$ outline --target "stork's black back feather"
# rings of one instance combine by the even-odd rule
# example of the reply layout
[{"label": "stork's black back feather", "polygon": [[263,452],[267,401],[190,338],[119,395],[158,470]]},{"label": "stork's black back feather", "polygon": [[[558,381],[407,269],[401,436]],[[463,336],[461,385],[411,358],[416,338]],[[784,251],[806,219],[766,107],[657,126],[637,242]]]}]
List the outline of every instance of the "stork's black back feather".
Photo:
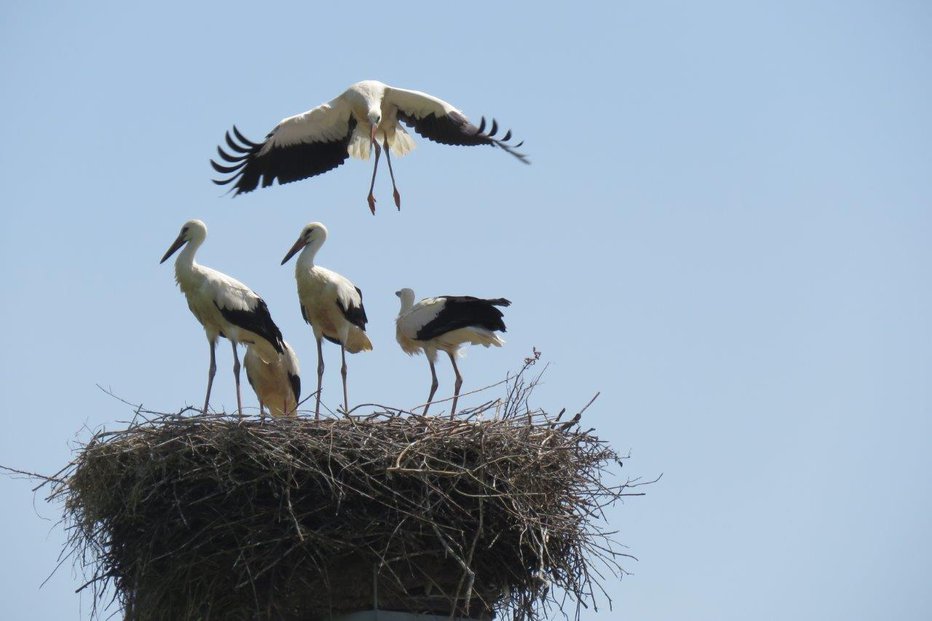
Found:
[{"label": "stork's black back feather", "polygon": [[246,139],[234,125],[232,137],[228,131],[224,137],[228,151],[218,146],[219,159],[232,165],[223,165],[211,159],[211,164],[216,172],[229,176],[212,181],[219,186],[233,183],[234,195],[250,192],[259,186],[268,187],[277,180],[280,185],[319,175],[340,166],[349,156],[347,149],[356,124],[355,119],[349,118],[347,135],[336,141],[299,143],[282,147],[275,147],[260,155],[265,142],[258,144]]},{"label": "stork's black back feather", "polygon": [[269,342],[279,354],[283,354],[283,338],[280,330],[271,317],[265,302],[260,298],[253,310],[239,310],[223,308],[217,305],[222,317],[239,328],[253,332]]},{"label": "stork's black back feather", "polygon": [[368,321],[362,300],[362,293],[358,286],[355,288],[360,298],[359,306],[351,306],[345,309],[343,305],[339,300],[337,303],[344,317],[351,323],[362,330],[364,330]]},{"label": "stork's black back feather", "polygon": [[511,129],[501,138],[494,137],[498,130],[497,122],[493,119],[492,126],[489,131],[485,133],[485,118],[483,117],[478,127],[472,124],[462,115],[455,112],[439,116],[432,114],[419,118],[399,110],[398,118],[420,135],[430,140],[443,144],[467,146],[482,145],[490,145],[499,147],[517,158],[526,164],[530,163],[526,155],[515,150],[524,142],[513,145],[507,143],[511,138]]},{"label": "stork's black back feather", "polygon": [[482,299],[470,296],[440,296],[446,299],[444,307],[433,320],[424,325],[418,332],[416,336],[416,340],[428,340],[460,328],[471,327],[483,328],[488,330],[506,332],[506,327],[503,321],[503,314],[496,306],[510,306],[510,301],[504,298],[488,299]]}]

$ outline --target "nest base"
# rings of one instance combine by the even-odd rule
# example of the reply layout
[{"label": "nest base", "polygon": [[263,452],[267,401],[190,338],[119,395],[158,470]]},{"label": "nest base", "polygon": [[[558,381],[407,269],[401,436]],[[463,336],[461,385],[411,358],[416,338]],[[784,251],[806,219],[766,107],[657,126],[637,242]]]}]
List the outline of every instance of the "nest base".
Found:
[{"label": "nest base", "polygon": [[515,619],[540,619],[556,588],[578,602],[592,601],[594,576],[623,573],[612,540],[596,524],[603,508],[630,493],[631,481],[610,488],[601,481],[607,467],[623,459],[591,433],[578,428],[579,415],[564,423],[539,411],[514,413],[527,394],[512,387],[517,400],[494,412],[464,412],[458,420],[387,412],[338,420],[280,419],[269,422],[222,416],[140,415],[124,430],[96,433],[79,453],[50,497],[64,497],[72,549],[92,572],[96,602],[112,586],[128,621],[164,619],[258,619],[362,621],[379,609],[378,620],[488,619],[508,610]]}]

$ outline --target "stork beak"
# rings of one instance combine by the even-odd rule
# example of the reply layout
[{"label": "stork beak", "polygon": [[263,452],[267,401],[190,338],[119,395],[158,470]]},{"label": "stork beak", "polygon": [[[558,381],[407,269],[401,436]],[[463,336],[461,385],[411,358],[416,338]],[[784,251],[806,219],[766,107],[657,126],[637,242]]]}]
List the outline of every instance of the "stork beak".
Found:
[{"label": "stork beak", "polygon": [[185,240],[183,232],[172,244],[165,253],[160,261],[160,264],[164,262],[186,243],[186,238]]},{"label": "stork beak", "polygon": [[290,259],[299,251],[306,245],[303,238],[299,238],[295,243],[290,249],[282,260],[280,265],[283,265]]},{"label": "stork beak", "polygon": [[377,128],[375,124],[371,125],[370,134],[370,139],[371,143],[375,143],[375,139]]}]

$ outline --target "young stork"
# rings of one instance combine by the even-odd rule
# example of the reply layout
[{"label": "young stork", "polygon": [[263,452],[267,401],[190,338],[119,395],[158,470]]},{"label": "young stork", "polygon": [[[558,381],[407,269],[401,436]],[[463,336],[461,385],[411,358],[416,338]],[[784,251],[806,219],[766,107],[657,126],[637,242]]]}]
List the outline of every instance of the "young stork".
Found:
[{"label": "young stork", "polygon": [[268,188],[276,179],[283,184],[319,175],[343,164],[348,157],[368,159],[371,147],[376,151],[368,199],[369,209],[375,214],[374,184],[380,155],[383,146],[391,177],[395,205],[400,210],[400,194],[396,187],[389,152],[402,156],[414,149],[415,142],[400,124],[404,123],[425,138],[443,144],[496,146],[527,164],[527,157],[516,151],[523,143],[510,145],[511,130],[497,139],[498,125],[494,118],[487,132],[484,116],[478,126],[473,125],[461,111],[443,100],[422,92],[392,87],[377,81],[369,80],[354,84],[334,99],[300,114],[285,118],[259,143],[254,143],[243,136],[235,126],[226,133],[225,140],[229,152],[218,146],[218,155],[227,165],[210,160],[214,170],[228,177],[213,181],[219,185],[233,184],[234,195],[250,192],[260,185]]},{"label": "young stork", "polygon": [[342,361],[341,373],[343,383],[344,411],[348,412],[346,352],[355,353],[372,350],[372,345],[365,331],[367,320],[360,289],[342,275],[314,264],[315,255],[327,239],[328,232],[325,226],[317,221],[304,226],[297,240],[282,260],[282,266],[293,256],[300,251],[295,270],[298,295],[303,318],[311,325],[316,340],[318,356],[318,380],[315,410],[315,417],[319,419],[320,398],[324,363],[322,351],[322,338],[340,345]]},{"label": "young stork", "polygon": [[283,353],[270,361],[263,360],[254,346],[248,344],[243,361],[248,381],[256,394],[259,402],[260,415],[264,420],[265,414],[264,407],[268,409],[272,417],[295,416],[300,393],[300,373],[299,364],[296,354],[287,342],[282,341]]},{"label": "young stork", "polygon": [[401,302],[400,312],[396,320],[396,338],[403,351],[411,356],[424,351],[429,363],[432,377],[431,389],[424,410],[426,414],[438,386],[435,364],[438,350],[446,352],[450,359],[456,377],[454,394],[450,417],[454,416],[462,381],[456,362],[460,346],[467,343],[486,346],[500,346],[505,343],[495,332],[506,332],[502,313],[496,306],[508,307],[511,301],[503,298],[483,299],[467,296],[445,296],[426,298],[415,304],[415,295],[412,289],[404,288],[396,292]]},{"label": "young stork", "polygon": [[212,385],[216,370],[215,349],[217,338],[221,336],[227,338],[232,343],[238,414],[243,415],[240,386],[240,365],[237,349],[237,343],[251,344],[256,347],[257,354],[266,360],[273,360],[284,351],[281,332],[272,320],[265,302],[254,292],[242,283],[227,275],[196,263],[195,254],[206,238],[208,230],[203,222],[195,219],[184,223],[178,236],[161,259],[162,264],[179,249],[185,246],[175,261],[175,276],[177,284],[186,297],[189,308],[204,328],[210,347],[210,361],[208,383],[203,412],[207,413]]}]

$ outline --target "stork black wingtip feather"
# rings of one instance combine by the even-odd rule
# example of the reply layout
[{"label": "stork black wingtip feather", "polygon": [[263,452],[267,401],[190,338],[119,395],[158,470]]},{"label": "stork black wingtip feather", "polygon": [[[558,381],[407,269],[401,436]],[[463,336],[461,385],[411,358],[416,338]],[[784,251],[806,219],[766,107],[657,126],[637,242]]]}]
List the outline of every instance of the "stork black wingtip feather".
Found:
[{"label": "stork black wingtip feather", "polygon": [[235,142],[230,135],[228,130],[225,134],[225,140],[227,144],[231,150],[237,153],[244,154],[248,154],[250,150],[242,145]]},{"label": "stork black wingtip feather", "polygon": [[213,160],[210,160],[212,166],[216,172],[223,174],[230,174],[235,173],[242,168],[244,163],[241,163],[234,166],[223,166],[219,164]]},{"label": "stork black wingtip feather", "polygon": [[232,129],[234,133],[238,140],[246,146],[253,148],[259,147],[260,144],[255,143],[245,137],[238,129],[234,124]]},{"label": "stork black wingtip feather", "polygon": [[217,146],[217,152],[220,158],[227,162],[232,163],[238,163],[243,161],[244,156],[238,156],[230,154],[225,151],[219,146]]}]

